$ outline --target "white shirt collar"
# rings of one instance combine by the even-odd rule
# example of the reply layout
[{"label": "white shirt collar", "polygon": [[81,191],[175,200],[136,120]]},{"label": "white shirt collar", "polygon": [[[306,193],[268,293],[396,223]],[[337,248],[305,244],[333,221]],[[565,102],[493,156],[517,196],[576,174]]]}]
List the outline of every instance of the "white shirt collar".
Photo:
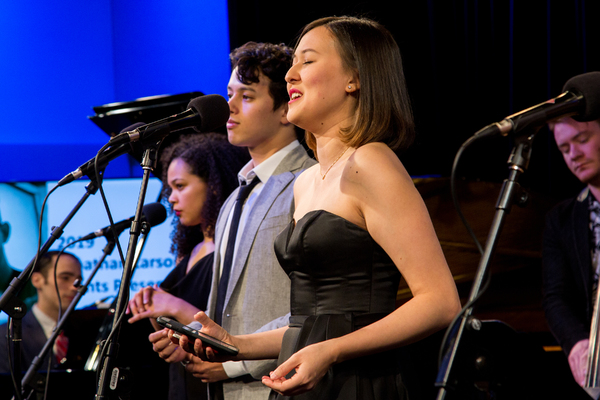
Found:
[{"label": "white shirt collar", "polygon": [[282,148],[255,167],[253,160],[251,160],[242,168],[238,174],[238,179],[240,184],[243,182],[250,183],[257,175],[262,183],[264,183],[269,179],[283,159],[300,144],[297,139]]}]

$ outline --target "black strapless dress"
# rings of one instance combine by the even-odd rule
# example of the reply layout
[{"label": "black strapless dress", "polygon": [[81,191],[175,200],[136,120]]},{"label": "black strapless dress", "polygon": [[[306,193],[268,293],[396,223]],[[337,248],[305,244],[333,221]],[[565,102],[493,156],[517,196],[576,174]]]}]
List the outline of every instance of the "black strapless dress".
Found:
[{"label": "black strapless dress", "polygon": [[[400,278],[399,272],[389,257],[365,230],[339,216],[323,210],[317,210],[308,213],[294,225],[294,220],[275,240],[275,251],[280,263],[291,279],[291,315],[289,328],[283,339],[279,363],[287,359],[295,352],[308,345],[344,335],[376,321],[393,311]],[[293,399],[329,400],[336,399],[352,400],[399,399],[407,398],[405,387],[400,376],[400,370],[396,351],[389,351],[333,365],[314,389]],[[272,391],[270,399],[289,399]]]}]

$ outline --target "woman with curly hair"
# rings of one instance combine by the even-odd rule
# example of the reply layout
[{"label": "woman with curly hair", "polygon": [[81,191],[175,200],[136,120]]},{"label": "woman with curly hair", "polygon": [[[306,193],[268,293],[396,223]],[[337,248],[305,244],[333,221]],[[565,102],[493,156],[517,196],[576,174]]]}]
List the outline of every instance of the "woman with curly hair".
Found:
[{"label": "woman with curly hair", "polygon": [[[175,215],[171,249],[176,256],[176,267],[169,273],[160,286],[149,286],[139,291],[128,304],[133,316],[128,322],[132,323],[145,318],[149,318],[156,330],[163,329],[156,323],[155,318],[162,315],[172,317],[183,323],[191,323],[194,314],[200,310],[205,310],[210,289],[214,249],[214,230],[219,211],[226,198],[238,186],[237,173],[249,158],[248,150],[230,145],[225,135],[212,133],[203,135],[196,134],[184,136],[177,142],[166,148],[161,155],[163,189],[161,197],[169,202]],[[180,363],[170,363],[169,399],[206,398],[206,386],[198,379],[193,378]]]}]

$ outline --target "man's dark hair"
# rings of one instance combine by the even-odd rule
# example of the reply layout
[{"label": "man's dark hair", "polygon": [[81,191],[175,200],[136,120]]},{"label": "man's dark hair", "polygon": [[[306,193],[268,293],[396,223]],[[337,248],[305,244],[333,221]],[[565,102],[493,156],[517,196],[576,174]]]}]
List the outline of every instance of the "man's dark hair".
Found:
[{"label": "man's dark hair", "polygon": [[54,256],[58,255],[61,257],[67,256],[71,257],[76,260],[81,267],[81,262],[79,258],[73,254],[68,252],[54,251],[48,251],[48,252],[40,256],[37,261],[34,268],[33,272],[37,272],[41,273],[46,279],[48,276],[48,272],[54,265],[56,263],[52,261]]},{"label": "man's dark hair", "polygon": [[293,49],[283,44],[278,44],[249,42],[232,51],[230,55],[233,70],[237,67],[237,76],[239,81],[247,85],[259,82],[259,77],[261,73],[270,79],[269,90],[274,102],[274,111],[278,109],[289,101],[289,97],[285,77],[292,63],[293,53]]}]

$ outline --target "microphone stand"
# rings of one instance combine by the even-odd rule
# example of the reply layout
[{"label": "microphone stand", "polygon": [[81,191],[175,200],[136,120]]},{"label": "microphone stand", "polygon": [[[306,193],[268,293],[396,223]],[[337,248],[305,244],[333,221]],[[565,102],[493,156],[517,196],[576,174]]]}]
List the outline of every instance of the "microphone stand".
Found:
[{"label": "microphone stand", "polygon": [[[95,266],[89,277],[83,285],[79,285],[77,289],[77,293],[60,319],[57,323],[55,328],[38,355],[34,358],[21,383],[23,390],[24,399],[25,398],[29,399],[35,388],[31,385],[31,381],[34,379],[36,371],[38,370],[43,360],[53,346],[56,339],[66,321],[75,308],[82,296],[84,296],[87,291],[89,285],[106,257],[112,253],[116,244],[116,238],[111,234],[111,238],[107,240],[107,245],[104,247],[102,256]],[[28,394],[25,392],[29,390]]]},{"label": "microphone stand", "polygon": [[[142,228],[142,211],[149,180],[150,174],[156,163],[157,150],[162,141],[150,146],[145,149],[141,165],[143,169],[143,174],[137,206],[134,218],[130,231],[130,237],[115,309],[112,328],[113,330],[109,336],[105,345],[107,349],[105,357],[103,361],[97,386],[96,399],[104,399],[108,393],[108,389],[114,391],[125,388],[129,380],[125,370],[114,366],[118,352],[118,342],[121,325],[121,316],[126,308],[129,296],[129,288],[133,270],[135,255],[135,251]],[[110,373],[110,379],[107,377]]]},{"label": "microphone stand", "polygon": [[[18,350],[14,351],[15,357],[15,371],[16,393],[21,393],[21,368],[19,359],[20,357],[20,341],[22,337],[21,320],[26,313],[26,307],[22,301],[16,298],[32,273],[37,256],[37,254],[18,276],[12,280],[7,288],[0,297],[0,310],[5,312],[11,319],[13,326],[13,349]],[[83,205],[90,195],[95,194],[98,188],[93,179],[86,187],[86,192],[61,224],[53,229],[51,235],[39,251],[40,256],[45,254],[59,237],[61,237],[66,226]]]},{"label": "microphone stand", "polygon": [[473,305],[480,295],[480,291],[501,232],[506,214],[510,212],[513,202],[524,203],[527,198],[527,194],[522,191],[517,179],[527,169],[532,149],[532,143],[535,132],[533,134],[516,138],[516,143],[508,159],[509,169],[509,177],[503,183],[499,197],[496,204],[496,212],[488,236],[484,252],[480,260],[468,301],[463,311],[458,327],[454,326],[447,328],[455,330],[455,336],[449,336],[449,346],[443,358],[437,377],[435,386],[440,388],[436,399],[441,400],[445,399],[448,389],[455,389],[459,381],[452,374],[452,367],[456,361],[462,335],[468,330],[473,330],[477,331],[481,329],[481,321],[472,316]]}]

